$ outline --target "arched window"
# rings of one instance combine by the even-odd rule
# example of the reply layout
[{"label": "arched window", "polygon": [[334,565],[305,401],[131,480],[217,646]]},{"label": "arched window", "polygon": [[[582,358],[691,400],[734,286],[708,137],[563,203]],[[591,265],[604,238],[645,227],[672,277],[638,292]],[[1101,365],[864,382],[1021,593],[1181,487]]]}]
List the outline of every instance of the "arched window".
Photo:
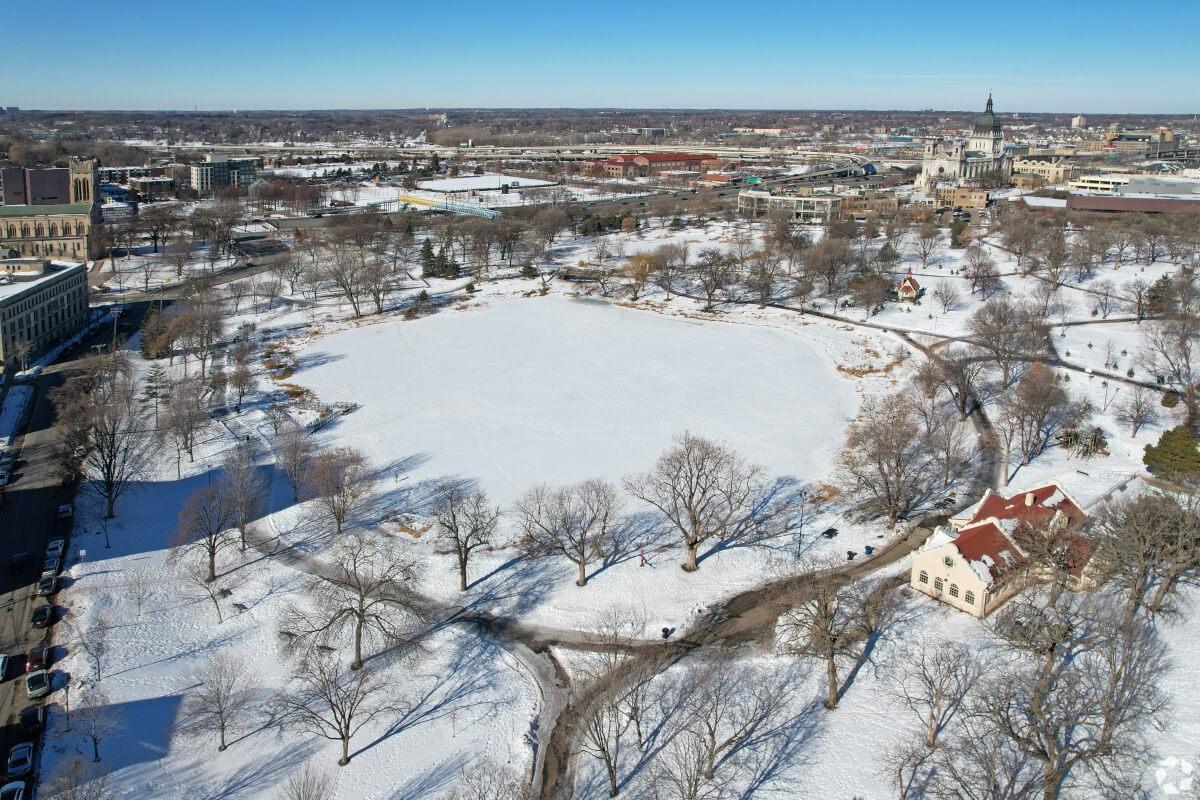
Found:
[{"label": "arched window", "polygon": [[969,590],[965,592],[964,599],[966,603],[970,605],[974,605],[975,597],[973,591]]},{"label": "arched window", "polygon": [[957,598],[959,595],[959,589],[957,584],[951,584],[949,591],[950,596]]},{"label": "arched window", "polygon": [[942,591],[944,586],[944,582],[942,578],[939,577],[934,580],[934,587],[936,591]]},{"label": "arched window", "polygon": [[44,230],[44,226],[40,223],[38,223],[35,228],[36,236],[37,238],[41,238],[45,236]]},{"label": "arched window", "polygon": [[24,238],[28,238],[30,235],[30,229],[28,224],[24,224],[22,227],[22,231],[21,236]]},{"label": "arched window", "polygon": [[927,571],[923,570],[919,572],[919,582],[923,584],[928,584],[929,578]]},{"label": "arched window", "polygon": [[51,223],[49,227],[49,235],[52,237],[58,237],[58,227],[56,223]]},{"label": "arched window", "polygon": [[80,236],[84,236],[84,226],[81,222],[76,224],[76,235]]}]

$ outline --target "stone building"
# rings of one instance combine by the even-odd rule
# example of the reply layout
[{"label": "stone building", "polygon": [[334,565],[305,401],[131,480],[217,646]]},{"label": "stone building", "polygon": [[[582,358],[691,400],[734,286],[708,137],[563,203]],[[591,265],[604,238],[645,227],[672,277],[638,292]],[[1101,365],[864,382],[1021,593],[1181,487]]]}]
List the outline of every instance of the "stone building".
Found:
[{"label": "stone building", "polygon": [[10,170],[5,171],[5,197],[27,202],[0,205],[0,257],[45,258],[82,261],[99,257],[98,231],[97,168],[95,160],[72,160],[69,167],[50,170],[17,170],[24,173],[20,178],[24,188],[18,192],[14,187],[18,177]]},{"label": "stone building", "polygon": [[924,149],[922,169],[916,185],[920,189],[929,193],[937,183],[949,183],[958,185],[977,186],[988,180],[1006,182],[1012,177],[1013,159],[1005,150],[1002,127],[994,112],[992,99],[989,95],[984,113],[977,117],[972,132],[967,140],[957,139],[943,139],[927,142]]},{"label": "stone building", "polygon": [[88,320],[88,298],[86,265],[82,263],[65,263],[33,258],[0,259],[0,374],[8,374],[21,368],[80,331]]}]

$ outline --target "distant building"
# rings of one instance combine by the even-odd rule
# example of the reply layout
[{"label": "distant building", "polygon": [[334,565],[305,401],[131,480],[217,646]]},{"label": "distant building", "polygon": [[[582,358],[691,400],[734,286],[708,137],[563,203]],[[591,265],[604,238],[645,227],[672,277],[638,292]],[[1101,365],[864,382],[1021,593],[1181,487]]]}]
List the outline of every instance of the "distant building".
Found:
[{"label": "distant building", "polygon": [[984,113],[977,117],[970,138],[965,142],[960,139],[942,139],[928,142],[925,146],[921,172],[916,187],[929,193],[936,183],[949,182],[961,185],[976,185],[988,179],[1006,183],[1012,175],[1012,157],[1005,149],[1002,127],[994,112],[992,98],[989,94]]},{"label": "distant building", "polygon": [[6,374],[21,368],[22,361],[35,359],[81,330],[87,321],[88,305],[86,266],[82,263],[52,263],[48,259],[0,259],[0,371]]},{"label": "distant building", "polygon": [[841,198],[834,195],[815,195],[809,190],[801,190],[785,194],[773,194],[767,190],[757,189],[744,189],[738,193],[738,210],[741,215],[753,218],[769,216],[775,213],[785,214],[794,221],[809,224],[826,224],[841,214]]},{"label": "distant building", "polygon": [[1045,184],[1062,184],[1078,176],[1081,170],[1071,159],[1059,156],[1025,156],[1014,161],[1013,168],[1014,175],[1031,175],[1039,177]]},{"label": "distant building", "polygon": [[581,171],[586,175],[606,177],[641,177],[673,171],[703,172],[713,170],[719,166],[720,160],[712,156],[683,153],[649,153],[651,154],[617,155],[605,159],[584,161],[581,165]]},{"label": "distant building", "polygon": [[[10,188],[15,199],[39,199],[36,203],[0,204],[0,257],[50,258],[82,261],[99,256],[99,248],[96,225],[99,221],[96,161],[78,159],[71,162],[68,168],[54,171],[53,175],[43,181],[41,177],[31,180],[24,174],[20,176],[21,190],[16,189],[17,177],[5,177],[7,197]],[[66,187],[60,203],[47,203],[45,199],[62,191]]]},{"label": "distant building", "polygon": [[934,187],[934,197],[940,207],[948,207],[958,209],[977,211],[985,209],[990,201],[990,193],[986,190],[961,186],[940,184]]},{"label": "distant building", "polygon": [[238,187],[249,186],[257,177],[258,169],[262,168],[262,159],[257,157],[242,157],[219,160],[214,159],[214,154],[210,153],[206,161],[191,165],[190,170],[190,178],[191,188],[201,194],[208,194],[220,188],[233,186]]},{"label": "distant building", "polygon": [[1087,123],[1087,118],[1083,115],[1076,115],[1071,120],[1071,127],[1074,129],[1078,129],[1085,128]]}]

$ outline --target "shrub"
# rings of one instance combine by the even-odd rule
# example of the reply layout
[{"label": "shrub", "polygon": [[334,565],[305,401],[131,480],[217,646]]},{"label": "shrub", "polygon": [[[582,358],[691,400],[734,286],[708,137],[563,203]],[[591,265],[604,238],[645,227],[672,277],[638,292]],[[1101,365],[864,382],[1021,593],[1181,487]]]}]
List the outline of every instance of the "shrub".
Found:
[{"label": "shrub", "polygon": [[1177,407],[1181,399],[1179,393],[1172,390],[1169,390],[1163,394],[1161,401],[1161,405],[1166,408],[1171,409]]}]

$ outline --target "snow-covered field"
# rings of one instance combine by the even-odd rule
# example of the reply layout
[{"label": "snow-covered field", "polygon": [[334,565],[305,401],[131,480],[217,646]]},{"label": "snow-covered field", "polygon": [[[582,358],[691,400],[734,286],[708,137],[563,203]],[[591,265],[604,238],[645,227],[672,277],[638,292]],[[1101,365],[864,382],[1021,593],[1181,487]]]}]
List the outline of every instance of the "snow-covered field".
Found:
[{"label": "snow-covered field", "polygon": [[[599,298],[595,286],[552,280],[543,295],[540,282],[495,267],[470,298],[457,293],[467,281],[406,282],[391,298],[457,295],[429,315],[407,320],[396,314],[356,320],[328,293],[254,317],[245,307],[227,319],[230,330],[244,321],[257,323],[262,344],[271,339],[289,348],[295,371],[285,382],[309,389],[316,402],[359,405],[319,434],[319,444],[357,447],[381,473],[373,524],[425,567],[417,589],[433,602],[511,617],[531,630],[589,632],[613,609],[631,608],[640,613],[648,639],[661,627],[685,628],[706,606],[767,580],[880,544],[886,530],[878,521],[856,521],[844,501],[820,508],[802,528],[784,523],[766,536],[702,547],[699,572],[684,573],[678,540],[631,498],[626,498],[617,545],[592,567],[587,587],[574,586],[574,566],[561,557],[523,558],[514,544],[515,520],[505,517],[497,546],[474,556],[468,592],[458,593],[453,559],[427,535],[429,488],[442,477],[471,480],[505,508],[535,484],[561,485],[597,476],[613,482],[646,468],[685,429],[728,444],[763,469],[787,517],[795,490],[834,480],[833,460],[862,398],[897,390],[921,356],[895,333],[912,332],[919,344],[966,335],[968,317],[981,303],[962,276],[962,252],[945,250],[925,269],[909,251],[897,272],[913,268],[927,293],[916,307],[890,303],[876,316],[824,296],[815,304],[840,320],[741,303],[705,313],[700,302],[650,288],[638,303]],[[399,698],[424,698],[412,711],[375,722],[355,739],[351,765],[336,768],[337,745],[279,725],[266,700],[286,682],[291,665],[277,634],[282,613],[302,596],[303,573],[262,552],[228,553],[224,622],[216,623],[208,597],[177,588],[181,566],[167,556],[179,509],[188,493],[209,481],[227,449],[248,434],[262,446],[271,436],[261,405],[277,385],[261,370],[261,349],[255,359],[261,385],[244,410],[209,428],[196,458],[177,481],[172,451],[122,505],[108,550],[93,518],[80,511],[64,602],[75,627],[107,622],[112,642],[100,684],[124,725],[101,748],[122,797],[270,799],[288,774],[308,760],[336,777],[338,799],[443,797],[464,771],[485,759],[529,770],[533,753],[529,735],[546,706],[524,660],[466,625],[440,627],[428,641],[431,655],[415,667],[376,661]],[[753,797],[885,798],[893,796],[881,753],[912,728],[893,698],[900,645],[917,637],[984,644],[985,631],[977,621],[918,596],[861,670],[836,712],[819,707],[820,676],[805,663],[756,648],[741,655],[770,679],[792,681],[780,698],[795,723],[787,736],[762,742],[763,761],[786,755]],[[1012,491],[1055,478],[1087,506],[1141,471],[1141,452],[1169,423],[1150,424],[1134,439],[1116,420],[1116,408],[1131,387],[1117,380],[1063,369],[1069,390],[1092,402],[1110,450],[1087,461],[1055,447],[1013,472]],[[1069,365],[1143,377],[1140,328],[1118,309],[1107,322],[1092,315],[1095,282],[1156,278],[1171,266],[1127,264],[1062,289],[1067,311],[1052,331],[1057,354]],[[218,651],[242,656],[254,666],[260,701],[226,753],[177,724],[207,657]],[[1193,656],[1196,625],[1183,621],[1164,629],[1175,663],[1167,687],[1177,701],[1177,721],[1163,736],[1160,755],[1194,756],[1200,708],[1188,690],[1200,676]],[[611,262],[667,244],[726,248],[762,242],[763,226],[716,221],[680,230],[658,227],[608,235]],[[327,558],[331,537],[315,522],[314,502],[293,503],[290,489],[276,476],[263,528],[313,558]],[[566,234],[543,256],[549,267],[596,261],[598,239]],[[86,745],[58,712],[52,718],[43,771]],[[1032,297],[1039,279],[1016,274],[1015,258],[989,243],[1009,296]],[[595,761],[582,760],[579,798],[605,796]],[[81,684],[93,668],[76,647],[57,667]],[[939,281],[957,285],[962,299],[944,313],[930,296]],[[150,578],[155,590],[139,612],[129,590],[139,574]],[[363,187],[354,201],[398,191],[388,187]],[[554,648],[566,665],[580,657],[568,648]],[[835,540],[816,535],[829,526],[840,530]],[[886,574],[905,572],[901,559]],[[686,674],[687,660],[670,673]]]}]

